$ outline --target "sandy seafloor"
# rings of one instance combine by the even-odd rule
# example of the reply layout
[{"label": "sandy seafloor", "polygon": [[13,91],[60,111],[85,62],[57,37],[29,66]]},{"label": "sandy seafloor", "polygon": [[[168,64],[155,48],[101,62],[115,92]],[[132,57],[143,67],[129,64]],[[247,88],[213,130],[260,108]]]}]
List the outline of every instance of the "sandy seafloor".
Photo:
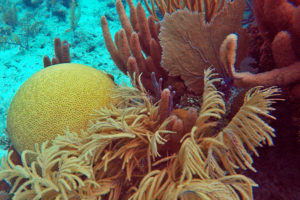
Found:
[{"label": "sandy seafloor", "polygon": [[[13,31],[21,40],[24,45],[25,39],[28,38],[29,49],[25,49],[18,45],[14,45],[0,44],[0,136],[1,140],[5,139],[6,127],[6,116],[11,100],[21,84],[25,82],[31,75],[43,68],[43,56],[47,54],[50,58],[54,57],[54,49],[53,42],[55,37],[68,41],[70,45],[70,54],[72,63],[78,63],[88,65],[105,71],[113,75],[117,84],[130,84],[128,77],[119,71],[111,59],[105,45],[100,24],[100,18],[104,15],[109,17],[108,21],[110,29],[112,35],[121,28],[119,20],[114,3],[116,0],[80,0],[79,4],[81,8],[81,16],[78,26],[75,31],[68,32],[66,30],[70,29],[70,8],[67,8],[62,5],[63,0],[57,0],[55,6],[51,9],[65,12],[65,21],[51,13],[46,6],[47,1],[43,1],[38,7],[34,9],[24,5],[23,1],[19,1],[16,6],[19,22],[15,27]],[[24,27],[21,22],[22,18],[29,13],[34,15],[34,20],[31,20],[31,24],[35,21],[41,22],[40,30],[34,35],[24,36]],[[0,30],[9,28],[4,22],[0,11]],[[7,151],[4,145],[0,143],[0,157],[6,155]],[[6,37],[5,33],[0,32],[1,38]],[[133,0],[136,6],[137,0]],[[1,3],[7,0],[0,0]],[[128,14],[128,6],[125,6],[127,10]]]}]

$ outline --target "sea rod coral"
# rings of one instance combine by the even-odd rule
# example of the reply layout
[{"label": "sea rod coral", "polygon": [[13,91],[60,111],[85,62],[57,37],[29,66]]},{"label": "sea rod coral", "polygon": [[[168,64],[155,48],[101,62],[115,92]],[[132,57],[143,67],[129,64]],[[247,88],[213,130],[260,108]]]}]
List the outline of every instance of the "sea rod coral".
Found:
[{"label": "sea rod coral", "polygon": [[[136,81],[140,86],[116,88],[113,98],[117,98],[119,102],[109,108],[102,108],[93,114],[93,119],[86,130],[77,133],[66,130],[64,135],[59,135],[52,141],[45,142],[40,146],[36,145],[35,151],[24,151],[21,156],[22,165],[15,165],[11,159],[12,152],[9,152],[8,157],[3,158],[0,173],[0,179],[11,183],[10,193],[13,200],[40,199],[90,199],[108,199],[112,200],[125,199],[194,199],[253,199],[251,188],[257,186],[252,180],[243,175],[237,173],[238,168],[253,170],[251,154],[258,156],[256,148],[265,144],[272,145],[273,129],[263,121],[262,117],[275,118],[269,114],[273,109],[271,105],[279,92],[279,88],[252,88],[245,96],[243,105],[230,122],[224,124],[224,114],[226,110],[222,95],[214,85],[220,80],[210,67],[204,73],[204,86],[202,107],[198,111],[193,108],[187,110],[177,109],[173,110],[170,106],[172,100],[170,90],[164,88],[159,102],[155,104],[151,103],[148,95],[142,85],[140,78]],[[29,164],[26,159],[30,153],[36,155],[36,160]]]},{"label": "sea rod coral", "polygon": [[261,44],[257,43],[253,48],[258,50],[258,56],[254,56],[257,60],[257,65],[261,73],[256,75],[247,73],[236,74],[236,80],[242,78],[242,81],[237,81],[237,85],[247,85],[250,87],[256,85],[262,85],[266,86],[275,85],[285,88],[289,97],[299,102],[300,96],[300,47],[300,2],[296,0],[253,0],[253,9],[256,20],[258,33],[256,35],[260,36],[262,40]]}]

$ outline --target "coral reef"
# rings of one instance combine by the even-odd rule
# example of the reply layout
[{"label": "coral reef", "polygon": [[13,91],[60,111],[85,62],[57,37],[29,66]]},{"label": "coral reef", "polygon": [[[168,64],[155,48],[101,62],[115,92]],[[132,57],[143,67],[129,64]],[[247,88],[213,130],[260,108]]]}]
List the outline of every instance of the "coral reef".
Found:
[{"label": "coral reef", "polygon": [[156,23],[153,16],[146,17],[145,11],[140,2],[136,7],[134,6],[132,0],[127,0],[130,8],[130,21],[129,21],[121,1],[117,0],[116,2],[116,6],[121,23],[123,28],[115,34],[115,44],[113,41],[110,34],[106,18],[102,15],[101,21],[101,25],[106,46],[113,60],[117,66],[123,73],[127,74],[127,72],[132,75],[134,72],[136,77],[143,73],[143,75],[141,79],[144,86],[150,94],[155,95],[156,89],[153,84],[154,79],[161,80],[163,88],[170,86],[176,87],[176,92],[177,96],[183,95],[186,88],[180,78],[168,76],[167,72],[161,65],[162,49],[159,42],[158,35],[160,31],[160,24]]},{"label": "coral reef", "polygon": [[[140,3],[135,8],[131,0],[128,0],[130,11],[130,23],[121,1],[117,0],[116,5],[120,20],[123,28],[115,35],[115,45],[112,39],[109,31],[107,22],[105,17],[101,17],[101,24],[107,48],[118,68],[126,74],[128,71],[131,75],[135,72],[136,76],[142,74],[142,82],[144,86],[151,95],[157,96],[155,91],[158,89],[151,83],[158,79],[160,83],[163,87],[172,86],[172,90],[176,90],[175,99],[176,104],[180,102],[180,97],[187,93],[194,94],[201,94],[203,88],[201,79],[203,78],[203,70],[211,66],[216,67],[218,72],[224,77],[229,77],[224,68],[220,60],[219,49],[222,42],[228,34],[234,32],[239,34],[240,42],[239,49],[237,55],[237,66],[247,54],[247,37],[245,29],[242,27],[243,15],[245,8],[245,0],[238,0],[227,3],[218,2],[218,8],[211,17],[210,23],[207,23],[206,16],[201,13],[186,11],[172,11],[172,15],[166,14],[161,23],[155,23],[155,17],[150,15],[147,21],[145,12]],[[177,24],[178,19],[184,23]],[[209,9],[208,5],[205,9]],[[193,27],[200,27],[196,29]]]},{"label": "coral reef", "polygon": [[[248,88],[259,85],[268,86],[275,85],[289,89],[291,97],[298,99],[299,91],[298,83],[300,74],[300,70],[297,55],[299,28],[298,21],[300,9],[285,1],[279,1],[274,5],[267,0],[264,6],[264,1],[254,1],[253,4],[259,29],[264,39],[260,57],[261,61],[260,65],[271,69],[265,73],[257,74],[238,72],[242,60],[247,56],[249,39],[242,26],[246,1],[242,0],[237,0],[227,3],[222,1],[210,4],[206,0],[203,4],[206,9],[211,9],[209,13],[215,13],[208,20],[205,14],[198,12],[189,12],[194,10],[201,11],[205,8],[193,9],[195,1],[181,1],[155,2],[164,16],[162,21],[155,24],[156,14],[153,1],[151,1],[152,8],[146,3],[148,9],[154,15],[150,15],[147,22],[141,3],[134,7],[132,1],[128,0],[130,7],[130,24],[120,0],[116,4],[123,29],[115,35],[115,46],[110,35],[105,17],[101,19],[103,32],[107,47],[114,61],[121,71],[139,74],[143,72],[142,81],[146,89],[153,95],[155,89],[151,83],[151,73],[154,72],[157,79],[161,79],[164,87],[171,85],[177,93],[175,97],[181,96],[187,91],[201,95],[201,85],[199,80],[203,78],[203,69],[213,65],[223,77],[233,80],[233,84],[237,87]],[[231,33],[236,33],[239,38],[239,46],[235,45],[237,49],[231,49],[237,52],[223,52],[223,62],[217,49],[219,49],[223,40]],[[226,63],[224,53],[234,54],[231,67]],[[275,64],[280,67],[270,66],[261,62],[273,63],[269,57],[274,57]],[[176,11],[177,8],[188,7],[185,11]],[[183,22],[178,24],[178,19]],[[147,56],[144,59],[143,53]],[[273,15],[277,17],[268,17]]]},{"label": "coral reef", "polygon": [[[207,61],[214,63],[224,78],[224,82],[222,91],[230,94],[231,89],[236,87],[241,88],[247,88],[259,85],[267,86],[276,85],[284,88],[285,96],[288,100],[295,99],[296,103],[290,111],[293,113],[294,118],[299,118],[299,80],[299,67],[295,52],[299,45],[297,33],[298,22],[297,7],[300,1],[288,1],[284,0],[272,1],[258,1],[251,1],[250,7],[254,10],[255,21],[246,28],[252,32],[245,40],[239,33],[239,45],[237,45],[237,36],[229,32],[221,37],[218,45],[213,45],[212,54],[216,57]],[[190,13],[188,10],[194,10],[191,6],[184,11],[176,11],[177,7],[173,5],[179,1],[151,1],[152,9],[148,4],[147,9],[153,14],[148,18],[160,19],[164,19],[156,25],[160,27],[159,39],[162,39],[164,29],[168,24],[165,19],[178,15],[177,19],[170,28],[170,33],[166,39],[166,43],[160,42],[162,50],[161,54],[163,59],[166,54],[170,54],[169,58],[170,63],[167,65],[161,61],[159,66],[165,69],[171,68],[177,72],[176,80],[165,84],[172,74],[168,71],[167,76],[161,76],[157,85],[166,87],[172,84],[172,89],[177,91],[175,97],[184,94],[184,98],[175,102],[183,106],[188,107],[192,105],[198,107],[198,103],[199,95],[195,95],[191,88],[181,84],[183,80],[177,77],[183,74],[188,73],[187,81],[195,80],[194,87],[201,92],[202,88],[201,74],[192,72],[201,72],[202,65],[197,65],[203,56],[203,52],[206,52],[211,43],[210,35],[201,40],[201,44],[196,46],[197,40],[202,36],[202,31],[195,35],[196,39],[183,41],[185,40],[180,36],[185,34],[189,36],[189,33],[198,30],[199,25],[192,26],[201,22],[195,20],[191,24],[188,19],[183,23],[177,23],[184,21],[187,15],[196,15],[206,18],[205,14]],[[256,74],[245,71],[240,71],[244,66],[240,66],[241,61],[247,54],[240,52],[247,47],[247,42],[251,42],[249,53],[256,52],[257,63],[254,67],[259,66],[260,73]],[[234,20],[237,20],[234,25],[239,24],[241,30],[241,24],[246,21],[242,19],[242,8],[241,4],[245,4],[245,1],[232,1],[231,4],[238,4],[239,10],[233,10],[232,14],[241,12],[235,16]],[[232,100],[230,109],[235,113],[239,108],[242,103],[242,95],[240,93]],[[215,19],[225,17],[220,9],[211,19],[210,23],[204,25],[206,29],[213,23]],[[277,161],[279,166],[285,161],[281,161],[280,156],[273,156],[273,160],[265,163],[266,167]],[[292,159],[294,156],[285,150],[289,145],[287,141],[285,144],[280,146],[282,153],[277,155],[283,155],[285,151]],[[287,184],[283,184],[281,190],[287,191],[287,188],[294,188],[288,191],[296,191],[299,187]],[[279,195],[274,188],[271,189],[265,186],[271,193],[268,197],[273,198]],[[290,141],[296,140],[294,130],[291,130],[289,135]],[[215,26],[214,32],[223,32],[222,26]],[[284,171],[292,170],[297,166],[292,164],[290,167],[284,167]],[[166,14],[162,18],[157,17],[159,12],[163,13],[172,13],[170,16]],[[168,37],[172,37],[177,38],[170,42],[168,48],[164,46],[168,44]],[[286,103],[280,105],[282,106],[278,114],[282,114]],[[263,177],[258,181],[263,184],[273,180],[265,178],[269,181],[262,181]],[[190,46],[190,50],[183,51],[180,50],[185,46]],[[285,178],[276,176],[276,180],[285,181]],[[259,198],[264,197],[262,193],[256,192]],[[283,198],[287,199],[293,199],[292,194]],[[224,20],[224,24],[233,22],[230,20]],[[154,2],[161,11],[155,10]],[[186,2],[190,3],[195,1],[181,1],[182,5]],[[274,38],[278,33],[278,40],[273,42]],[[147,82],[144,79],[152,80],[142,76],[142,81]],[[226,3],[223,9],[230,9]],[[264,169],[264,164],[259,164],[260,168]],[[175,68],[169,64],[173,64],[178,63]],[[282,128],[280,134],[286,135]],[[284,114],[288,120],[290,115]],[[276,170],[274,170],[268,173],[276,173]],[[256,22],[258,25],[258,30],[255,27]],[[229,23],[227,28],[232,28]],[[181,16],[179,12],[186,14]],[[178,33],[177,37],[172,33]],[[147,90],[149,86],[145,84]],[[229,120],[232,116],[227,116]],[[289,120],[289,125],[293,126]],[[278,122],[275,126],[280,126]],[[141,66],[136,65],[138,69]],[[169,50],[173,51],[172,55]],[[235,29],[232,33],[236,33]],[[191,56],[194,52],[195,56]],[[213,56],[209,54],[205,56]],[[230,15],[230,12],[225,13]]]},{"label": "coral reef", "polygon": [[[260,147],[273,145],[275,130],[267,123],[276,118],[270,113],[276,109],[271,106],[277,100],[281,100],[280,91],[277,87],[264,88],[273,85],[288,88],[292,97],[299,98],[295,92],[299,90],[299,24],[299,1],[293,1],[294,5],[285,0],[273,0],[253,1],[254,12],[258,26],[257,30],[261,36],[258,66],[267,67],[256,74],[240,71],[242,67],[240,63],[247,56],[249,38],[243,26],[246,0],[224,1],[202,1],[186,0],[150,1],[152,9],[146,0],[147,9],[153,14],[147,18],[141,3],[134,7],[132,0],[127,0],[130,10],[130,20],[126,14],[122,0],[116,0],[116,5],[122,28],[112,40],[106,18],[101,17],[101,25],[107,48],[113,60],[120,70],[131,78],[133,87],[116,87],[111,98],[115,99],[117,103],[109,108],[105,107],[92,113],[90,123],[79,131],[66,130],[51,141],[46,141],[40,147],[37,143],[34,150],[26,150],[22,153],[20,162],[15,161],[14,149],[2,162],[3,166],[0,171],[0,179],[9,182],[12,187],[8,193],[14,199],[107,199],[111,200],[124,199],[138,200],[149,199],[250,199],[254,199],[253,190],[258,192],[256,180],[263,186],[264,195],[256,194],[257,199],[281,197],[289,200],[298,195],[290,188],[284,191],[290,194],[273,196],[274,184],[267,185],[270,181],[260,170],[266,170],[267,161],[274,165],[267,174],[271,174],[282,167],[281,162],[286,162],[284,155],[295,158],[291,151],[277,151],[255,167],[254,161],[260,153]],[[70,62],[68,42],[55,39],[55,57],[51,63],[48,57],[44,58],[44,67],[62,62]],[[280,132],[279,148],[284,148],[287,142],[282,142],[283,128],[275,125]],[[35,154],[35,159],[30,165],[28,158]],[[278,65],[266,66],[266,61]],[[158,12],[165,16],[159,21]],[[264,159],[268,153],[262,150]],[[284,158],[275,160],[278,154]],[[286,141],[290,142],[294,137],[289,137]],[[241,93],[236,87],[244,89]],[[293,135],[294,127],[289,132]],[[155,3],[159,10],[155,10]],[[252,175],[258,171],[258,175]]]},{"label": "coral reef", "polygon": [[[220,81],[210,67],[204,74],[204,86],[202,106],[198,112],[192,108],[188,110],[172,109],[169,89],[164,89],[158,104],[151,103],[145,90],[141,84],[141,79],[137,80],[139,85],[132,88],[124,87],[116,88],[115,97],[119,103],[109,108],[102,108],[93,114],[94,118],[86,129],[79,134],[74,132],[66,131],[64,135],[59,135],[51,142],[45,142],[39,148],[37,144],[34,151],[25,150],[22,154],[22,166],[14,164],[11,160],[12,150],[9,154],[8,158],[3,160],[0,172],[0,179],[10,181],[12,185],[9,193],[14,195],[13,199],[107,199],[203,199],[252,199],[252,187],[257,186],[251,179],[237,173],[238,168],[255,170],[252,166],[251,154],[257,155],[256,147],[266,144],[271,145],[275,131],[258,116],[272,117],[269,112],[273,109],[271,105],[279,91],[277,88],[254,88],[246,94],[243,106],[230,122],[224,122],[225,105],[221,94],[216,88],[214,84]],[[30,165],[26,159],[29,154],[37,155],[36,160]]]}]

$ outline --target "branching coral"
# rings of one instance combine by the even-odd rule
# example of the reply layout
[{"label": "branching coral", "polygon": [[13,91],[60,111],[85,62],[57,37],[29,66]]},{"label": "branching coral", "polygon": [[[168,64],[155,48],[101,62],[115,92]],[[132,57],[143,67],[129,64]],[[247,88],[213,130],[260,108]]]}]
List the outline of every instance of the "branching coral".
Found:
[{"label": "branching coral", "polygon": [[[12,181],[13,186],[10,192],[15,194],[13,199],[120,199],[204,199],[252,199],[252,187],[257,186],[251,179],[236,173],[238,168],[255,170],[252,166],[251,152],[257,155],[255,148],[266,143],[272,146],[272,137],[275,131],[262,120],[261,116],[274,118],[268,113],[273,109],[271,105],[279,91],[277,88],[254,88],[246,94],[243,106],[231,121],[225,127],[220,127],[225,111],[225,105],[221,93],[217,91],[215,85],[219,80],[210,67],[205,73],[205,83],[202,106],[199,113],[192,109],[188,110],[170,110],[169,102],[170,90],[165,88],[162,92],[162,98],[158,104],[151,103],[145,90],[141,84],[140,77],[136,83],[140,85],[132,88],[124,87],[116,89],[115,98],[121,99],[117,105],[110,108],[103,108],[96,112],[88,128],[79,135],[68,131],[63,135],[59,135],[51,144],[45,143],[33,152],[25,151],[22,155],[23,166],[16,165],[10,160],[10,156],[2,161],[3,166],[0,171],[0,180]],[[27,153],[37,154],[37,159],[29,166],[26,161]],[[192,125],[187,119],[194,119]],[[162,119],[161,113],[167,113]],[[23,181],[22,185],[18,184]]]},{"label": "branching coral", "polygon": [[[172,84],[176,89],[178,95],[182,95],[184,91],[185,87],[178,77],[169,77],[166,71],[161,66],[162,49],[159,43],[158,35],[160,31],[160,24],[156,23],[153,16],[146,17],[145,11],[140,2],[136,7],[134,6],[132,0],[127,0],[130,8],[130,22],[128,19],[121,1],[117,0],[116,2],[116,6],[120,21],[122,25],[122,29],[115,34],[115,41],[113,41],[109,31],[107,20],[104,16],[101,19],[101,25],[106,46],[114,62],[121,71],[126,74],[128,71],[131,75],[135,72],[136,76],[143,74],[141,79],[144,86],[150,94],[155,94],[155,88],[152,83],[153,78],[158,79],[163,78],[163,87],[167,87]],[[154,77],[152,74],[154,72]]]}]

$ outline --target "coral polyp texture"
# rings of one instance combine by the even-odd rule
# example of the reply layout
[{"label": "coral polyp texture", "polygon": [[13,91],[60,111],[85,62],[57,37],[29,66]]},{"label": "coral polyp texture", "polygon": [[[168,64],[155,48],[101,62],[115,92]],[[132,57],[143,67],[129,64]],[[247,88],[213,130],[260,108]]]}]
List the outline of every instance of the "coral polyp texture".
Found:
[{"label": "coral polyp texture", "polygon": [[112,90],[115,86],[114,82],[104,73],[94,68],[79,64],[60,64],[45,68],[36,73],[27,80],[19,89],[14,97],[8,110],[7,123],[8,134],[15,149],[20,154],[25,150],[34,150],[35,143],[41,145],[46,139],[50,141],[67,129],[78,132],[83,128],[87,127],[88,121],[92,118],[90,115],[94,109],[98,109],[102,106],[110,106]]},{"label": "coral polyp texture", "polygon": [[[269,113],[274,109],[270,106],[280,91],[276,88],[253,88],[246,93],[244,103],[232,119],[228,123],[224,117],[226,107],[221,94],[214,85],[220,81],[209,67],[204,73],[204,88],[201,108],[197,110],[191,107],[187,110],[177,109],[173,110],[170,106],[172,101],[170,89],[164,89],[161,94],[161,98],[158,103],[153,104],[141,83],[140,77],[136,82],[141,85],[132,87],[116,87],[114,98],[119,102],[110,108],[101,108],[93,113],[93,120],[81,133],[73,131],[65,131],[65,135],[58,135],[54,140],[43,143],[39,148],[37,144],[35,151],[27,150],[22,153],[22,166],[14,164],[11,159],[12,151],[2,162],[0,173],[0,179],[10,182],[12,186],[10,192],[15,200],[20,199],[65,199],[105,199],[116,200],[129,199],[133,200],[154,199],[220,199],[225,200],[252,199],[252,188],[257,186],[251,179],[238,173],[238,169],[249,169],[255,171],[251,155],[259,156],[255,148],[265,144],[272,145],[273,129],[263,121],[261,117],[274,118]],[[25,161],[29,154],[36,154],[36,160],[30,164]]]}]

